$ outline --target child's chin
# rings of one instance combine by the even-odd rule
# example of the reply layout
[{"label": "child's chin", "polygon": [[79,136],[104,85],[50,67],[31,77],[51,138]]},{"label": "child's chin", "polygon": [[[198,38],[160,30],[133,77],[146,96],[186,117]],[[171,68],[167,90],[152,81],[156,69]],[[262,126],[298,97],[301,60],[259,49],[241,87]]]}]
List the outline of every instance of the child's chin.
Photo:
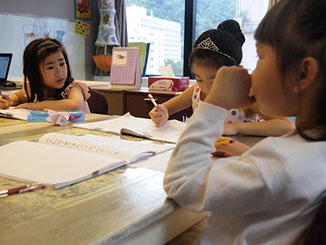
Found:
[{"label": "child's chin", "polygon": [[62,89],[64,86],[64,82],[60,83],[59,82],[56,86],[56,89]]}]

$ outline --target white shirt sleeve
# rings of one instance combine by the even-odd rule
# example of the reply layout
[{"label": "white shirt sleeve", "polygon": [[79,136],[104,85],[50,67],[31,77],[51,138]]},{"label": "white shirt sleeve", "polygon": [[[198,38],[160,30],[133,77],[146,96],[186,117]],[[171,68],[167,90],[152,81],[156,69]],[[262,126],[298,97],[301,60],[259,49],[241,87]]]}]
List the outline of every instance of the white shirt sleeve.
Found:
[{"label": "white shirt sleeve", "polygon": [[264,209],[270,204],[270,193],[263,178],[260,173],[255,162],[261,160],[255,152],[252,157],[251,150],[239,157],[222,158],[215,161],[210,157],[215,148],[213,143],[222,135],[224,127],[224,121],[227,114],[227,110],[202,101],[197,109],[189,121],[174,150],[170,159],[166,172],[164,180],[164,187],[169,197],[174,199],[180,205],[195,211],[219,211],[237,213],[239,214],[256,212]]}]

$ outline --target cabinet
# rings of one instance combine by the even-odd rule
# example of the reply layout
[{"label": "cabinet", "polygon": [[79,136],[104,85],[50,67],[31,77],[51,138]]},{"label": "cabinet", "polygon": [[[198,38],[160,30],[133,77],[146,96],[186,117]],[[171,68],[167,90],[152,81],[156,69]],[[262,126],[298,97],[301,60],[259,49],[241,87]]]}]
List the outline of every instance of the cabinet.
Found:
[{"label": "cabinet", "polygon": [[94,87],[93,89],[103,93],[107,100],[109,105],[109,115],[123,115],[124,113],[124,91],[122,90],[101,89],[98,89]]},{"label": "cabinet", "polygon": [[[101,89],[95,89],[103,93],[106,97],[108,101],[109,105],[109,115],[122,115],[128,112],[132,115],[138,117],[149,118],[148,114],[150,110],[152,110],[153,106],[152,102],[148,98],[148,88],[144,88],[137,90],[123,90]],[[175,96],[178,96],[182,92],[156,91],[149,91],[153,96],[158,104],[161,104]],[[172,119],[176,119],[182,121],[184,115],[185,116],[190,117],[192,113],[192,108],[190,107],[169,117]]]}]

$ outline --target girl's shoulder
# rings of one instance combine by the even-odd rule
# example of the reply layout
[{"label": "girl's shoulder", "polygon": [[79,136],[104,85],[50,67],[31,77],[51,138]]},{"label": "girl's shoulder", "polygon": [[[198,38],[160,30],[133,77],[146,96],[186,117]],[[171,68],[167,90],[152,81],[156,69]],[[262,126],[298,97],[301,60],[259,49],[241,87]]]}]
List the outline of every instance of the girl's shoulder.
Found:
[{"label": "girl's shoulder", "polygon": [[86,100],[90,97],[89,88],[87,84],[81,81],[75,80],[74,80],[66,87],[62,93],[63,98],[68,96],[70,92],[73,87],[77,87],[80,88],[84,98]]}]

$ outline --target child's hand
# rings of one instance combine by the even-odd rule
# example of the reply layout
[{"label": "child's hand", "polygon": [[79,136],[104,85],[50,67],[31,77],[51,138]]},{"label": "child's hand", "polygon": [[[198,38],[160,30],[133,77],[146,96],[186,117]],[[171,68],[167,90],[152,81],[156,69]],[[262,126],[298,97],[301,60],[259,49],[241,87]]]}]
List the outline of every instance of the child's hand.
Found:
[{"label": "child's hand", "polygon": [[12,103],[8,95],[1,93],[0,96],[0,109],[8,109],[12,104]]},{"label": "child's hand", "polygon": [[165,124],[168,120],[169,116],[167,108],[165,106],[158,104],[160,105],[155,106],[149,113],[149,115],[154,123],[159,127]]},{"label": "child's hand", "polygon": [[215,157],[222,157],[239,156],[245,152],[250,149],[250,147],[237,141],[235,141],[232,139],[228,137],[222,137],[218,140],[220,141],[233,140],[234,142],[235,143],[225,144],[215,145],[215,147],[216,151],[211,154]]},{"label": "child's hand", "polygon": [[210,91],[205,101],[212,104],[222,107],[228,110],[232,108],[246,108],[253,104],[255,101],[254,97],[249,97],[249,93],[251,86],[251,76],[246,69],[239,67],[221,67],[217,72],[214,82]]}]

